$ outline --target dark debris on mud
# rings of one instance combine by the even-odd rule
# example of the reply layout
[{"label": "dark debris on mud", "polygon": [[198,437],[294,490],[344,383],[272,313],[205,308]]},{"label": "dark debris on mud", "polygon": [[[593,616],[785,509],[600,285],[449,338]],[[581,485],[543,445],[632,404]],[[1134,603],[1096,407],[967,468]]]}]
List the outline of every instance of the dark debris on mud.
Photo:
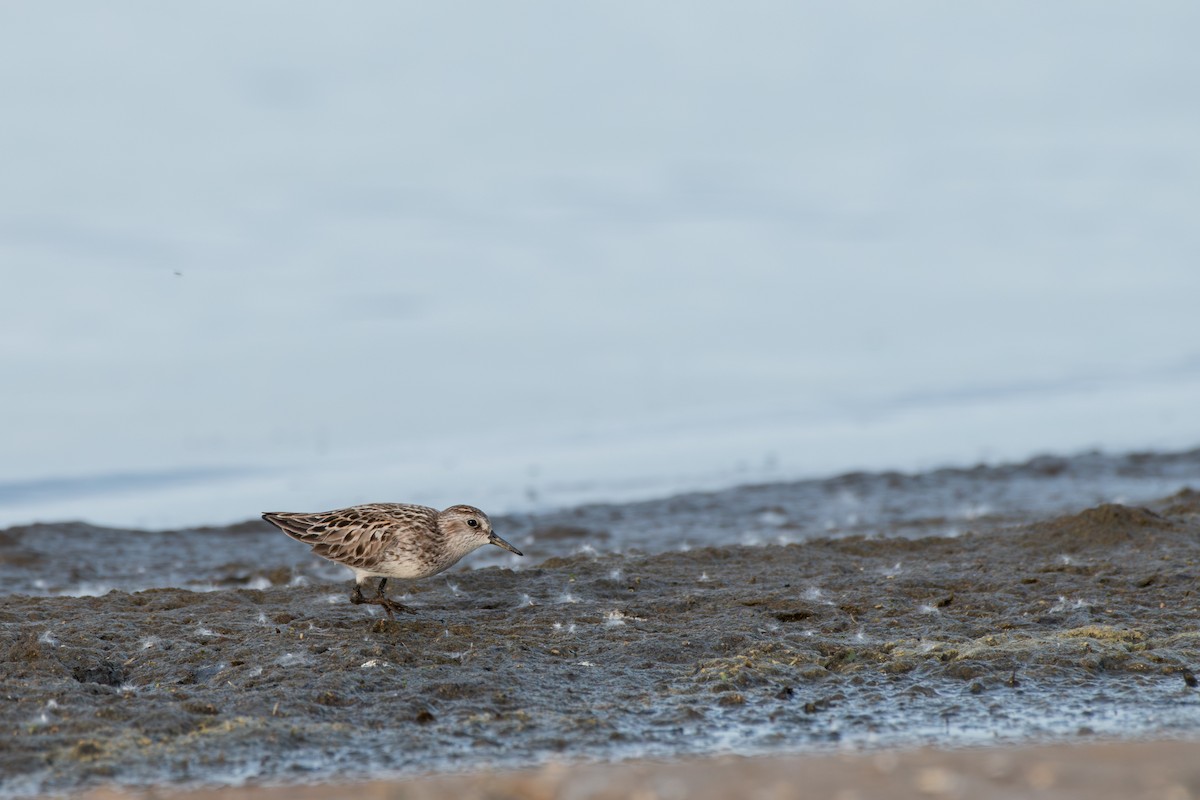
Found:
[{"label": "dark debris on mud", "polygon": [[100,597],[0,597],[0,776],[5,794],[72,791],[97,783],[236,783],[529,764],[551,757],[607,757],[739,750],[802,749],[843,742],[914,744],[1008,736],[1129,732],[1178,718],[1176,733],[1195,734],[1200,725],[1193,672],[1199,665],[1200,494],[1187,490],[1144,509],[1109,504],[1043,522],[951,538],[900,539],[849,537],[788,545],[708,547],[649,555],[556,556],[521,572],[492,567],[400,587],[419,614],[390,621],[346,602],[350,581],[257,589],[115,591]]}]

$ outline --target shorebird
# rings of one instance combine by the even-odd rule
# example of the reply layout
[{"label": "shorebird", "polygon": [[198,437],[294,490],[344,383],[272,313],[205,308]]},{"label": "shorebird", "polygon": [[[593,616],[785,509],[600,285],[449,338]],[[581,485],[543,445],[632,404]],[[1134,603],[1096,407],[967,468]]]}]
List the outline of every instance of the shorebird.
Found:
[{"label": "shorebird", "polygon": [[[522,557],[520,551],[493,532],[489,518],[480,509],[466,505],[454,505],[441,511],[420,505],[381,503],[361,505],[326,512],[310,513],[272,512],[262,514],[262,518],[293,538],[310,545],[317,555],[350,568],[355,573],[355,585],[350,597],[352,604],[380,604],[392,619],[394,611],[415,612],[403,605],[387,598],[384,591],[388,578],[420,578],[435,575],[451,567],[467,554],[484,545],[493,544]],[[362,585],[371,577],[381,577],[374,596],[363,596]]]}]

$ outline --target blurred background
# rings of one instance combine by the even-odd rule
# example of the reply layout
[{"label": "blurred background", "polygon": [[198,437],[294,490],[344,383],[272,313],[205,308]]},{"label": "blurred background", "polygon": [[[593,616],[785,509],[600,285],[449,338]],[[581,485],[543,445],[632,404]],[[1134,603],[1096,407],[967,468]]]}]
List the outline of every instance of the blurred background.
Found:
[{"label": "blurred background", "polygon": [[1186,449],[1200,441],[1200,47],[1200,7],[1193,3],[689,3],[656,4],[211,2],[7,3],[0,5],[0,524],[63,519],[152,527],[233,522],[270,510],[316,510],[366,501],[471,502],[496,511],[628,498],[857,469],[916,469],[1093,449]]}]

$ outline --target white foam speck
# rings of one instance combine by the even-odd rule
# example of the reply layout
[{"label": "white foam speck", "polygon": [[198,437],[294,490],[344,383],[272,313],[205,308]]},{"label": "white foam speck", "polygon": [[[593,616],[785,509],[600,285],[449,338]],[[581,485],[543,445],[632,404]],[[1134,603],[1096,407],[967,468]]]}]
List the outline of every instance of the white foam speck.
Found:
[{"label": "white foam speck", "polygon": [[308,586],[309,580],[303,575],[296,574],[290,580],[287,586],[296,587]]},{"label": "white foam speck", "polygon": [[923,604],[917,608],[918,613],[924,614],[935,615],[940,614],[939,609],[934,606],[927,604]]},{"label": "white foam speck", "polygon": [[384,663],[377,659],[371,659],[361,664],[359,668],[373,668],[378,666]]},{"label": "white foam speck", "polygon": [[803,598],[810,601],[816,601],[821,600],[824,596],[824,592],[818,587],[808,587],[803,593]]},{"label": "white foam speck", "polygon": [[292,653],[288,652],[279,657],[275,663],[280,666],[287,667],[307,663],[307,658],[302,654]]},{"label": "white foam speck", "polygon": [[1064,596],[1059,596],[1057,603],[1048,610],[1052,613],[1061,612],[1067,610],[1077,610],[1091,607],[1094,603],[1081,599],[1069,600]]},{"label": "white foam speck", "polygon": [[597,666],[593,662],[587,661],[583,661],[577,662],[578,666],[590,667]]},{"label": "white foam speck", "polygon": [[533,600],[529,594],[525,593],[521,593],[519,607],[534,606],[535,604]]},{"label": "white foam speck", "polygon": [[609,579],[614,581],[621,580],[622,572],[619,568],[615,568],[609,572]]},{"label": "white foam speck", "polygon": [[267,624],[267,619],[264,612],[259,612],[257,618],[257,622],[261,624]]},{"label": "white foam speck", "polygon": [[201,624],[198,624],[196,630],[197,635],[207,637],[218,636],[215,632]]},{"label": "white foam speck", "polygon": [[96,597],[105,595],[112,591],[112,586],[104,583],[81,583],[75,587],[61,592],[63,596],[84,597]]},{"label": "white foam speck", "polygon": [[38,642],[44,644],[54,647],[58,646],[59,642],[49,629],[46,629],[38,638]]},{"label": "white foam speck", "polygon": [[963,511],[962,516],[968,520],[975,520],[987,515],[991,512],[991,508],[985,504],[978,504],[966,507]]},{"label": "white foam speck", "polygon": [[145,650],[158,646],[161,642],[161,638],[154,635],[143,638],[139,643],[140,649]]},{"label": "white foam speck", "polygon": [[330,594],[325,596],[324,600],[326,604],[331,605],[338,604],[344,601],[348,601],[346,597],[340,594]]},{"label": "white foam speck", "polygon": [[55,709],[59,707],[58,702],[52,698],[47,701],[46,706],[49,709]]},{"label": "white foam speck", "polygon": [[708,582],[711,580],[705,571],[699,576],[698,581],[701,582]]},{"label": "white foam speck", "polygon": [[773,527],[778,527],[783,525],[788,522],[788,518],[786,514],[777,510],[769,509],[759,513],[757,518],[760,524]]},{"label": "white foam speck", "polygon": [[269,588],[272,584],[270,580],[263,576],[257,576],[247,583],[245,588],[255,590],[263,590]]},{"label": "white foam speck", "polygon": [[556,598],[555,602],[561,604],[565,603],[570,604],[578,603],[579,599],[569,591],[565,590]]},{"label": "white foam speck", "polygon": [[255,666],[248,672],[248,676],[253,677],[257,677],[263,673],[263,668],[260,666]]}]

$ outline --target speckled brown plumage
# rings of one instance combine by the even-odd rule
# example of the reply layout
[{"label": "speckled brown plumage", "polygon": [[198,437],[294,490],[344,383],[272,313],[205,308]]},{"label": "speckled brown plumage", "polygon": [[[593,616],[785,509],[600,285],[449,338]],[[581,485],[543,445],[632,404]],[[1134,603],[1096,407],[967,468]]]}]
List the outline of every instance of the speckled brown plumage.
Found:
[{"label": "speckled brown plumage", "polygon": [[[382,503],[361,505],[325,512],[310,513],[270,512],[262,515],[265,520],[296,540],[309,544],[317,555],[348,567],[355,572],[356,585],[351,597],[352,602],[380,604],[391,615],[394,610],[411,611],[385,597],[384,590],[387,578],[416,578],[434,575],[447,569],[468,553],[486,544],[494,544],[521,556],[520,551],[494,533],[487,515],[473,506],[455,505],[441,511],[421,505]],[[373,575],[382,578],[374,598],[365,598],[361,592],[361,584]]]}]

